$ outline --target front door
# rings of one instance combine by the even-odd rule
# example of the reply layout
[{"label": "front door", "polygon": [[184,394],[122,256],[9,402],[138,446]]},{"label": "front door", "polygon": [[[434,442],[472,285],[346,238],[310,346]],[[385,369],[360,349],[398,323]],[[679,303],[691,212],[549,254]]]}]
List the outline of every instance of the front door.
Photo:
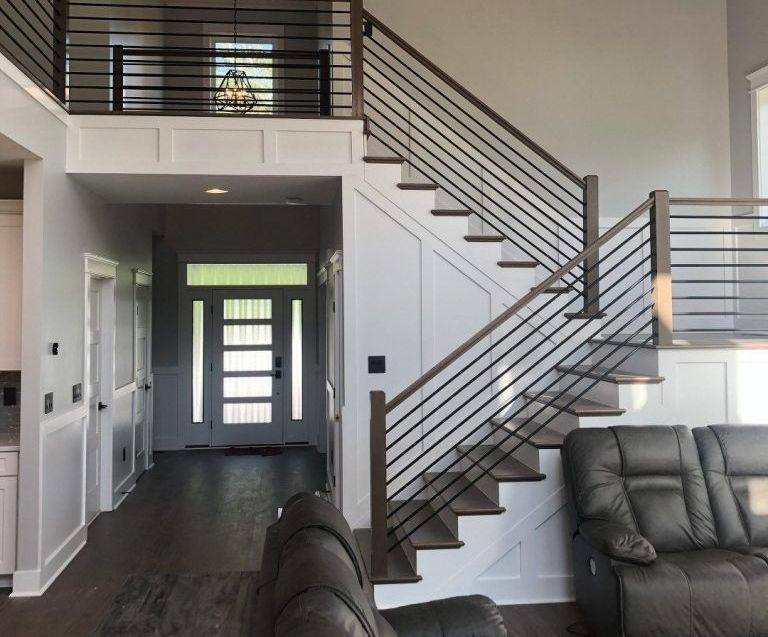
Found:
[{"label": "front door", "polygon": [[101,437],[101,409],[102,345],[101,283],[92,278],[89,282],[88,297],[88,336],[89,368],[88,379],[89,413],[86,437],[86,523],[90,523],[100,513],[100,489],[101,459],[100,455]]},{"label": "front door", "polygon": [[283,423],[283,392],[285,363],[283,347],[283,290],[254,290],[216,290],[213,295],[213,345],[211,369],[212,381],[212,446],[246,445],[282,445],[284,440]]}]

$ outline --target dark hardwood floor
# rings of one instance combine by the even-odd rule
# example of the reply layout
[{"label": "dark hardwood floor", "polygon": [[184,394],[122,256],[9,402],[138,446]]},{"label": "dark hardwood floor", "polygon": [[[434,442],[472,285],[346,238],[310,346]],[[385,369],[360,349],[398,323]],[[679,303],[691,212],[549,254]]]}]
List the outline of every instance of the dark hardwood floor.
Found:
[{"label": "dark hardwood floor", "polygon": [[185,574],[259,570],[266,527],[277,519],[277,509],[295,492],[320,490],[324,484],[324,457],[311,448],[289,448],[280,456],[225,456],[221,450],[155,454],[155,467],[144,475],[133,492],[116,512],[103,514],[90,526],[87,545],[41,598],[9,599],[6,593],[0,595],[0,634],[16,637],[88,636],[97,628],[129,574]]},{"label": "dark hardwood floor", "polygon": [[[324,484],[324,458],[312,448],[289,448],[280,456],[225,456],[223,450],[157,453],[155,467],[144,475],[133,492],[117,511],[101,515],[90,527],[87,544],[42,598],[12,599],[0,592],[0,635],[18,637],[88,637],[97,629],[114,604],[130,575],[184,575],[230,573],[259,571],[266,527],[276,520],[277,509],[295,492],[320,490]],[[511,637],[553,637],[566,635],[566,627],[580,619],[577,609],[568,603],[536,606],[508,606],[501,609]]]}]

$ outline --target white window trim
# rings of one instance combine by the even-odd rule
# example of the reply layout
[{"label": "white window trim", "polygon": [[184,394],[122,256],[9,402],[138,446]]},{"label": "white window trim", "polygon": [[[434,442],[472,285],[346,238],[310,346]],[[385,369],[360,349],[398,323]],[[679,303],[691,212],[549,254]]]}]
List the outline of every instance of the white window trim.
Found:
[{"label": "white window trim", "polygon": [[[761,165],[761,141],[764,137],[768,137],[768,131],[762,131],[760,121],[760,96],[763,91],[768,91],[768,64],[762,68],[748,75],[747,79],[750,85],[751,119],[752,145],[753,196],[757,198],[768,196],[768,179],[765,178],[768,168]],[[768,220],[762,218],[758,224],[763,227],[768,226]]]}]

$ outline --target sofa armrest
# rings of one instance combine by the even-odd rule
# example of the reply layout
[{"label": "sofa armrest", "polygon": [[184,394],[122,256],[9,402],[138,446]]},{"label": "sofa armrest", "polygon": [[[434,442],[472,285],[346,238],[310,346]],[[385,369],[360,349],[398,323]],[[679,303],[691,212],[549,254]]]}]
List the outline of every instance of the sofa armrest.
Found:
[{"label": "sofa armrest", "polygon": [[469,634],[475,637],[507,637],[507,631],[498,608],[493,601],[483,596],[458,597],[411,605],[380,611],[393,628],[399,637],[464,637]]},{"label": "sofa armrest", "polygon": [[622,525],[599,520],[586,520],[579,525],[578,533],[582,536],[586,543],[596,550],[615,560],[637,564],[649,564],[655,561],[657,556],[655,549],[651,543],[642,536],[631,529]]}]

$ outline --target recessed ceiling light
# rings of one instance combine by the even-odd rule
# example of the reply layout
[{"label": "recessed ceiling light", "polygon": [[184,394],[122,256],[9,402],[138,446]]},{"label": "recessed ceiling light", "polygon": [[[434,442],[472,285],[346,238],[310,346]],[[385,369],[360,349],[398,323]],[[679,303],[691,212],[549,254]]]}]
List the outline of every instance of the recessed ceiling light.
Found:
[{"label": "recessed ceiling light", "polygon": [[218,187],[214,187],[214,188],[207,189],[205,192],[208,194],[218,195],[221,194],[225,194],[229,192],[228,190],[219,188]]}]

